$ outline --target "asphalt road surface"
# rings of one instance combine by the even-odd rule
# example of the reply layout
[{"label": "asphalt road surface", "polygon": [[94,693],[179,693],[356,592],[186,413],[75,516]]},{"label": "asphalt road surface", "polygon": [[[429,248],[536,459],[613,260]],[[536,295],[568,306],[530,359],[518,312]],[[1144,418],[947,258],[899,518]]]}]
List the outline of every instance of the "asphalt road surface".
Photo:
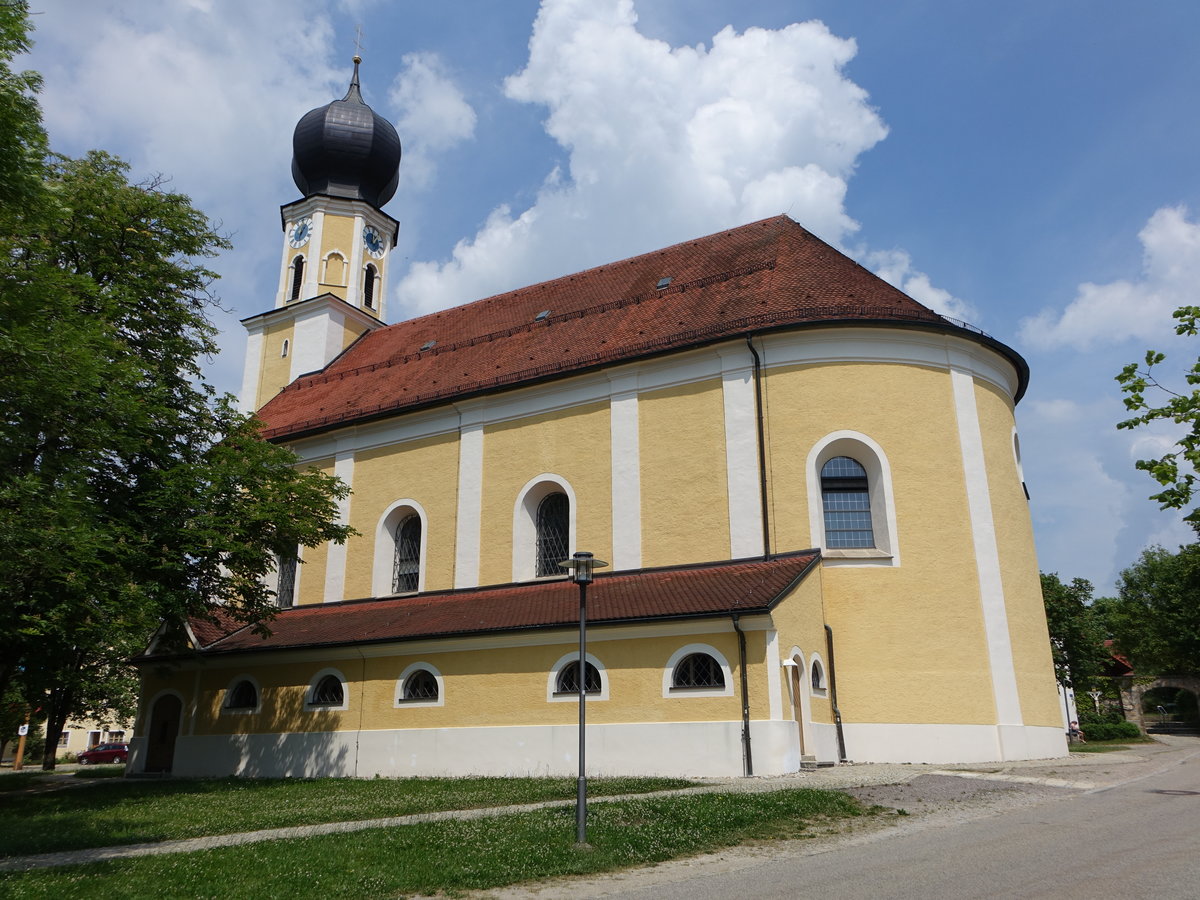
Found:
[{"label": "asphalt road surface", "polygon": [[[1191,750],[1159,757],[1158,770],[1089,790],[1070,790],[1030,785],[1001,797],[1002,782],[975,782],[976,801],[994,794],[988,809],[971,808],[972,796],[964,796],[961,811],[955,811],[952,794],[971,785],[971,779],[924,775],[907,788],[910,802],[924,790],[939,809],[926,818],[919,815],[897,827],[835,839],[823,846],[762,848],[748,857],[686,861],[594,879],[543,884],[498,895],[543,898],[636,898],[640,900],[711,900],[730,898],[817,898],[821,900],[910,898],[968,900],[972,898],[1200,898],[1200,754]],[[887,803],[895,798],[867,794],[864,801]]]},{"label": "asphalt road surface", "polygon": [[658,885],[611,896],[660,900],[719,898],[957,898],[1091,898],[1113,896],[1148,898],[1200,898],[1200,758],[1193,758],[1167,772],[1119,786],[1082,793],[946,828],[922,830],[812,856],[769,862],[719,876]]}]

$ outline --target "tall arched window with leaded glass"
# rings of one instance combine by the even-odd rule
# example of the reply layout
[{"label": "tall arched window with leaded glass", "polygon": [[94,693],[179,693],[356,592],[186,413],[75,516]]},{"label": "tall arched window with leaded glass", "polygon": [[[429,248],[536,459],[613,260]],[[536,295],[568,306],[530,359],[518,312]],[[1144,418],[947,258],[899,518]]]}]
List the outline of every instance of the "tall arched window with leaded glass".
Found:
[{"label": "tall arched window with leaded glass", "polygon": [[277,556],[277,569],[278,575],[276,597],[277,605],[281,608],[289,608],[293,606],[295,599],[295,587],[298,563],[298,558],[296,553]]},{"label": "tall arched window with leaded glass", "polygon": [[569,500],[566,494],[561,492],[554,492],[545,496],[538,505],[536,516],[536,577],[565,574],[560,564],[570,556],[569,547]]},{"label": "tall arched window with leaded glass", "polygon": [[414,513],[403,518],[396,527],[392,588],[393,593],[403,593],[414,592],[419,589],[420,571],[420,558],[422,530],[420,517]]},{"label": "tall arched window with leaded glass", "polygon": [[851,457],[837,456],[825,463],[821,470],[821,486],[824,516],[826,548],[834,549],[873,548],[875,544],[867,473],[862,465]]}]

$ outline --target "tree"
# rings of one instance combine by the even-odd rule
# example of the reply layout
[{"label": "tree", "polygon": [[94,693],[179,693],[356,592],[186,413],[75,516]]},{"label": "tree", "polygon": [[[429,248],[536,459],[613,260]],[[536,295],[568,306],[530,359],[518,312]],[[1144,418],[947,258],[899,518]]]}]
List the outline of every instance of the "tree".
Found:
[{"label": "tree", "polygon": [[1088,689],[1102,672],[1110,657],[1104,645],[1105,634],[1092,608],[1093,585],[1085,579],[1075,578],[1069,584],[1063,583],[1056,573],[1041,573],[1041,581],[1056,677],[1060,684],[1076,689]]},{"label": "tree", "polygon": [[32,95],[37,77],[11,75],[6,63],[25,43],[24,8],[0,3],[0,126],[0,164],[14,166],[17,189],[0,188],[0,427],[0,697],[14,684],[47,715],[47,769],[66,719],[131,709],[134,683],[126,662],[157,628],[178,636],[187,617],[210,615],[218,603],[236,619],[265,631],[274,612],[274,594],[264,583],[278,556],[294,556],[297,547],[344,541],[350,530],[337,523],[337,504],[349,491],[332,476],[298,469],[292,452],[259,439],[257,421],[241,415],[205,381],[199,360],[216,351],[215,330],[206,313],[216,302],[209,289],[215,276],[201,262],[229,245],[185,196],[167,190],[161,178],[130,184],[127,164],[100,151],[75,160],[47,154]]},{"label": "tree", "polygon": [[1129,660],[1138,674],[1200,674],[1200,543],[1179,548],[1179,553],[1171,553],[1161,547],[1152,547],[1144,551],[1136,563],[1121,572],[1119,582],[1119,597],[1101,604],[1101,612],[1116,649]]},{"label": "tree", "polygon": [[[1136,467],[1149,473],[1164,489],[1150,496],[1164,509],[1185,510],[1191,503],[1196,487],[1196,470],[1200,462],[1200,358],[1182,376],[1191,391],[1176,392],[1161,383],[1155,370],[1166,360],[1165,354],[1149,349],[1143,362],[1127,364],[1116,378],[1122,387],[1126,409],[1136,415],[1117,424],[1119,429],[1131,429],[1157,421],[1167,421],[1186,426],[1188,430],[1176,443],[1176,449],[1156,459],[1137,460]],[[1182,336],[1195,336],[1200,330],[1200,306],[1182,306],[1173,313],[1176,333]],[[1184,520],[1200,533],[1200,506],[1187,512]],[[1157,406],[1147,399],[1148,394],[1154,397],[1166,397],[1165,402]]]}]

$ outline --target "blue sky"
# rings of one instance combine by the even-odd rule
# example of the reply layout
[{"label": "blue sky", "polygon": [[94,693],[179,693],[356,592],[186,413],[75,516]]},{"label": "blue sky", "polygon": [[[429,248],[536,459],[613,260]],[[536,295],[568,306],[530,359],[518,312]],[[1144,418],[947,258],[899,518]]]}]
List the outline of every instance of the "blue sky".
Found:
[{"label": "blue sky", "polygon": [[237,319],[271,307],[279,271],[279,205],[297,198],[289,174],[291,128],[304,112],[345,93],[357,24],[363,26],[363,85],[368,103],[396,123],[404,146],[401,188],[387,209],[403,228],[388,300],[391,321],[784,212],[935,309],[972,322],[1026,355],[1033,382],[1017,413],[1042,569],[1092,579],[1101,594],[1148,543],[1179,544],[1193,535],[1147,498],[1153,485],[1132,463],[1170,445],[1170,429],[1117,432],[1124,411],[1112,376],[1151,346],[1166,349],[1181,370],[1200,347],[1171,335],[1169,314],[1200,280],[1200,117],[1194,110],[1200,74],[1200,3],[1170,0],[1134,5],[1098,0],[1050,0],[988,4],[935,0],[810,2],[762,0],[453,0],[436,4],[377,0],[175,0],[44,0],[33,5],[36,45],[26,64],[44,74],[43,107],[54,148],[73,155],[98,146],[129,159],[138,177],[162,172],[230,233],[236,248],[218,259],[223,353],[209,367],[219,388],[238,389],[245,337]]}]

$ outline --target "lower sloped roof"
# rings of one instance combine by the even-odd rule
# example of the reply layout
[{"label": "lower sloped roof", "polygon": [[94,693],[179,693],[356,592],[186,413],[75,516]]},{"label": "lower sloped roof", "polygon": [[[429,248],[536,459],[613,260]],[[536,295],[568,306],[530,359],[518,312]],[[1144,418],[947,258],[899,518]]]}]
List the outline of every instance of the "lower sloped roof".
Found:
[{"label": "lower sloped roof", "polygon": [[[574,626],[578,621],[578,587],[567,579],[418,594],[414,596],[299,606],[284,610],[269,624],[270,634],[264,637],[219,611],[212,619],[195,619],[190,625],[202,655],[391,642]],[[813,569],[820,556],[816,549],[762,558],[600,574],[588,591],[588,625],[602,625],[767,612]],[[156,658],[152,651],[140,660]]]}]

